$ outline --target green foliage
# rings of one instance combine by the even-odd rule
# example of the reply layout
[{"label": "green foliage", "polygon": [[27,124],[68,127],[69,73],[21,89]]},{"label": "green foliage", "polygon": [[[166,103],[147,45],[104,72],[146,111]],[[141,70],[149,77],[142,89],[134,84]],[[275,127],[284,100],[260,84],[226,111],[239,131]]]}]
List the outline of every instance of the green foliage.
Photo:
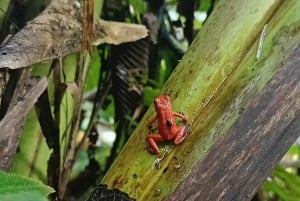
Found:
[{"label": "green foliage", "polygon": [[152,87],[148,86],[144,88],[144,92],[143,101],[144,105],[149,106],[153,103],[153,101],[156,95],[159,93],[160,89],[153,89]]},{"label": "green foliage", "polygon": [[7,0],[1,0],[0,3],[0,26],[2,23],[2,21],[5,15],[4,11],[5,12],[6,11],[9,1]]},{"label": "green foliage", "polygon": [[136,0],[129,0],[130,6],[131,4],[134,10],[134,13],[131,14],[136,17],[139,24],[140,22],[141,24],[141,17],[140,17],[143,12],[144,12],[145,8],[145,6],[144,1]]},{"label": "green foliage", "polygon": [[300,158],[300,145],[295,144],[291,146],[288,152],[290,154],[294,155],[296,157]]},{"label": "green foliage", "polygon": [[199,10],[200,9],[202,11],[206,11],[210,8],[211,4],[211,0],[202,0],[200,6]]},{"label": "green foliage", "polygon": [[[266,197],[269,197],[265,199],[267,200],[271,200],[271,197],[275,197],[273,196],[279,197],[279,200],[288,201],[299,201],[300,199],[300,188],[299,190],[300,183],[300,179],[299,175],[296,174],[297,171],[295,169],[291,168],[284,167],[280,165],[279,165],[273,170],[272,175],[263,185],[263,190],[267,193]],[[300,149],[299,145],[294,144],[290,149],[287,155],[290,156],[289,158],[299,159],[300,153],[299,151]]]},{"label": "green foliage", "polygon": [[55,192],[52,188],[32,179],[25,178],[14,174],[10,174],[0,171],[0,200],[3,201],[12,201],[19,200],[26,201],[47,200],[46,198],[49,194]]},{"label": "green foliage", "polygon": [[46,144],[40,128],[39,123],[37,119],[36,113],[33,108],[28,114],[19,145],[19,150],[14,157],[13,165],[10,171],[19,175],[28,176],[33,177],[31,178],[36,178],[42,181],[46,181],[47,175],[46,177],[47,161],[49,159],[50,151]]},{"label": "green foliage", "polygon": [[87,81],[85,90],[87,91],[92,89],[96,87],[97,87],[100,71],[100,69],[101,67],[99,54],[97,49],[95,47],[92,58],[91,59],[90,68]]},{"label": "green foliage", "polygon": [[293,173],[289,172],[284,168],[280,166],[278,166],[274,169],[273,174],[274,178],[271,180],[266,181],[264,184],[264,188],[267,192],[271,192],[275,194],[285,201],[299,201],[300,195],[300,188],[299,190],[300,182],[300,177]]}]

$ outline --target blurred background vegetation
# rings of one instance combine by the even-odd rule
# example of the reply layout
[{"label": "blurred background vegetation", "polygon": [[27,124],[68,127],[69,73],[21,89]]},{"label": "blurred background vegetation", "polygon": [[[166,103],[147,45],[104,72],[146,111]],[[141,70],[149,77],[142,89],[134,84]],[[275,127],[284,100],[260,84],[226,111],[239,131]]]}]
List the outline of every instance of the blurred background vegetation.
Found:
[{"label": "blurred background vegetation", "polygon": [[[103,2],[96,0],[95,5],[95,13],[103,19],[123,22],[143,24],[149,29],[149,36],[141,40],[116,46],[110,45],[102,45],[93,48],[89,66],[89,71],[84,93],[82,105],[82,114],[80,124],[80,130],[76,140],[81,145],[74,164],[67,190],[67,198],[75,200],[84,200],[94,185],[101,179],[116,157],[155,96],[160,90],[192,41],[194,36],[201,28],[212,11],[218,0],[195,0],[191,1],[177,0],[109,0]],[[20,142],[18,151],[16,155],[10,172],[37,179],[47,184],[47,177],[48,161],[51,153],[45,141],[35,110],[33,108],[28,116]],[[282,161],[268,178],[253,199],[257,201],[261,200],[272,201],[295,201],[300,200],[300,147],[298,142],[293,145]],[[36,16],[49,4],[50,0],[0,0],[0,43],[4,43],[7,37],[15,33]],[[60,104],[61,111],[59,127],[60,133],[61,155],[65,154],[67,148],[68,132],[72,107],[72,100],[71,89],[67,89]],[[73,54],[63,58],[62,64],[64,75],[63,83],[69,83],[73,81],[79,54]],[[48,89],[50,102],[53,104],[55,93],[51,71],[51,62],[34,65],[32,75],[48,76],[50,81]]]}]

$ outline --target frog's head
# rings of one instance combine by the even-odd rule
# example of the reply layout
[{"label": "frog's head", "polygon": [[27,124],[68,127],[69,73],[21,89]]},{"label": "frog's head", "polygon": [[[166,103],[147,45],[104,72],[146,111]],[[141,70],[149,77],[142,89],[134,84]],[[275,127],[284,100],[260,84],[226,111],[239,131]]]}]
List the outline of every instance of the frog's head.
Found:
[{"label": "frog's head", "polygon": [[159,96],[158,94],[154,100],[154,103],[156,110],[160,110],[164,108],[171,108],[170,99],[170,97],[166,95],[162,94],[159,94]]}]

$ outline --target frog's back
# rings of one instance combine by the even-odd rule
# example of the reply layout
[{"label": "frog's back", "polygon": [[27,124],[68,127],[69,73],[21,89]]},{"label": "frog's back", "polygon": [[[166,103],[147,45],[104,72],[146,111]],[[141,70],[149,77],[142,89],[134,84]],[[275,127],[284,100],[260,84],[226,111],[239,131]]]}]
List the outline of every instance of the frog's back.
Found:
[{"label": "frog's back", "polygon": [[166,109],[161,109],[158,113],[158,128],[159,132],[165,139],[169,140],[174,138],[174,134],[176,133],[176,125],[175,118],[174,118],[172,110],[167,109],[165,108]]}]

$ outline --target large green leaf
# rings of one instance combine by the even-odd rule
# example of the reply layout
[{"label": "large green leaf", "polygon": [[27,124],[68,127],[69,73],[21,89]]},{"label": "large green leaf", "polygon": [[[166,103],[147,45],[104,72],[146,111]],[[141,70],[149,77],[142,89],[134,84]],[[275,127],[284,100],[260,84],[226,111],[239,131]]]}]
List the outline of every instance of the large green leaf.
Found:
[{"label": "large green leaf", "polygon": [[46,198],[50,193],[54,192],[54,190],[48,186],[45,185],[40,182],[13,174],[9,174],[2,171],[0,171],[0,200],[3,201],[9,201],[18,200],[27,201],[46,200]]}]

